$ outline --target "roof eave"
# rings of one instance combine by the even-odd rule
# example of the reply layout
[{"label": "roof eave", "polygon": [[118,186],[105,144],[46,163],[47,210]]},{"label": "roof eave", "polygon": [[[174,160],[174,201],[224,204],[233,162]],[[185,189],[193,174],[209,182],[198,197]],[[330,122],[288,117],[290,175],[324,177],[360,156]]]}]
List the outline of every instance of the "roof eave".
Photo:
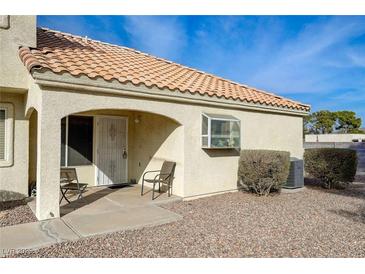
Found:
[{"label": "roof eave", "polygon": [[107,81],[101,77],[92,79],[84,75],[75,77],[69,73],[55,73],[48,69],[40,68],[30,70],[33,78],[34,78],[36,84],[43,86],[72,89],[78,91],[89,91],[109,93],[132,96],[156,98],[163,100],[183,101],[186,103],[190,103],[208,105],[217,105],[228,108],[237,108],[265,112],[283,113],[292,115],[307,116],[310,110],[301,110],[292,108],[267,105],[256,103],[245,102],[238,99],[228,99],[199,94],[183,93],[179,91],[167,89],[160,89],[156,87],[151,88],[144,85],[135,85],[131,83],[121,83],[117,80]]}]

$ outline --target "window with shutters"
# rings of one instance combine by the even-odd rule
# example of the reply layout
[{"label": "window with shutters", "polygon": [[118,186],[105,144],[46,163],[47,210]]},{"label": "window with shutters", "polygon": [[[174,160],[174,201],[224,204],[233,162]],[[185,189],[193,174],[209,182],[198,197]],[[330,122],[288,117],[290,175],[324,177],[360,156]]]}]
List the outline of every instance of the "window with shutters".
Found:
[{"label": "window with shutters", "polygon": [[4,167],[11,166],[13,162],[13,105],[9,103],[0,103],[0,167]]}]

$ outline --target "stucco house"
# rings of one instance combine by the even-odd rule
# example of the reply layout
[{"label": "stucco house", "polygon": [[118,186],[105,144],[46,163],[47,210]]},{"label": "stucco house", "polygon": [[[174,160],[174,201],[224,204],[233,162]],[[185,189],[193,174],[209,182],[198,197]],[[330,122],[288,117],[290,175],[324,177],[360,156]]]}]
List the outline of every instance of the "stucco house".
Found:
[{"label": "stucco house", "polygon": [[172,194],[188,199],[237,189],[237,169],[240,149],[272,149],[289,151],[293,157],[303,158],[302,119],[311,109],[307,105],[146,54],[133,49],[109,44],[83,37],[36,27],[36,16],[0,16],[0,89],[0,177],[3,199],[12,199],[17,194],[28,195],[29,182],[37,182],[36,215],[39,220],[59,217],[59,179],[61,166],[76,167],[80,180],[92,186],[117,184],[134,180],[140,183],[142,174],[147,170],[159,169],[164,159],[177,162]]}]

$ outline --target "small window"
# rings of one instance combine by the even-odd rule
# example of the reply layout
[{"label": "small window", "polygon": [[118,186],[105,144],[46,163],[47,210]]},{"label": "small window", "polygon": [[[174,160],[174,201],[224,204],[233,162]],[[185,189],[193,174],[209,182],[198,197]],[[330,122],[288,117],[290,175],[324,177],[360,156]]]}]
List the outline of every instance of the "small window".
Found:
[{"label": "small window", "polygon": [[227,115],[202,114],[202,148],[212,148],[216,149],[219,148],[223,149],[238,148],[240,147],[240,121],[236,118],[232,116]]},{"label": "small window", "polygon": [[92,164],[93,148],[93,117],[81,116],[70,116],[61,120],[61,166],[71,166],[90,165]]},{"label": "small window", "polygon": [[0,103],[0,167],[7,167],[13,165],[13,119],[14,121],[13,114],[13,105],[9,103]]}]

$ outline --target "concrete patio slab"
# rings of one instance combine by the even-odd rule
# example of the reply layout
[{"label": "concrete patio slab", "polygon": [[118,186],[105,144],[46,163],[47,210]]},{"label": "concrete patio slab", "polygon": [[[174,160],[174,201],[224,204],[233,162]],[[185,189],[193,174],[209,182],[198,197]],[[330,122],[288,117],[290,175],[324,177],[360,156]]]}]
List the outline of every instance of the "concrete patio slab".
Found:
[{"label": "concrete patio slab", "polygon": [[165,193],[159,194],[155,200],[152,200],[152,194],[149,190],[149,188],[146,189],[146,193],[142,197],[140,194],[140,187],[132,187],[124,191],[120,191],[114,192],[106,196],[105,198],[123,207],[139,207],[149,205],[154,205],[174,202],[183,200],[182,198],[177,196],[173,196],[169,197]]},{"label": "concrete patio slab", "polygon": [[[63,200],[60,209],[62,214],[61,218],[38,222],[17,225],[0,228],[0,255],[3,256],[12,252],[18,252],[24,249],[34,249],[69,240],[75,240],[84,237],[101,234],[158,225],[176,221],[182,219],[182,216],[157,206],[164,203],[180,201],[183,198],[175,196],[170,197],[165,193],[160,194],[157,199],[152,200],[148,187],[144,196],[140,195],[140,186],[136,185],[126,187],[116,188],[102,187],[104,188],[91,188],[86,191],[83,198],[78,200],[71,196],[72,202],[69,204]],[[32,210],[35,211],[35,198],[28,203]]]},{"label": "concrete patio slab", "polygon": [[54,219],[40,222],[36,222],[4,227],[0,227],[0,256],[4,256],[10,252],[18,252],[25,249],[33,249],[69,240],[74,240],[79,239],[79,236],[74,232],[60,219]]},{"label": "concrete patio slab", "polygon": [[87,202],[82,203],[74,202],[71,204],[66,205],[62,206],[62,211],[64,211],[68,209],[70,209],[69,213],[64,215],[65,216],[70,215],[68,214],[87,215],[93,215],[105,212],[112,212],[116,211],[121,210],[121,207],[117,204],[107,198],[104,197],[90,203],[85,203]]},{"label": "concrete patio slab", "polygon": [[120,231],[164,224],[182,219],[183,217],[170,211],[156,206],[146,206],[144,207],[138,207],[131,209],[121,209],[117,211],[112,211],[89,215],[82,215],[75,213],[71,213],[64,216],[63,219],[68,225],[82,237],[118,231]]}]

